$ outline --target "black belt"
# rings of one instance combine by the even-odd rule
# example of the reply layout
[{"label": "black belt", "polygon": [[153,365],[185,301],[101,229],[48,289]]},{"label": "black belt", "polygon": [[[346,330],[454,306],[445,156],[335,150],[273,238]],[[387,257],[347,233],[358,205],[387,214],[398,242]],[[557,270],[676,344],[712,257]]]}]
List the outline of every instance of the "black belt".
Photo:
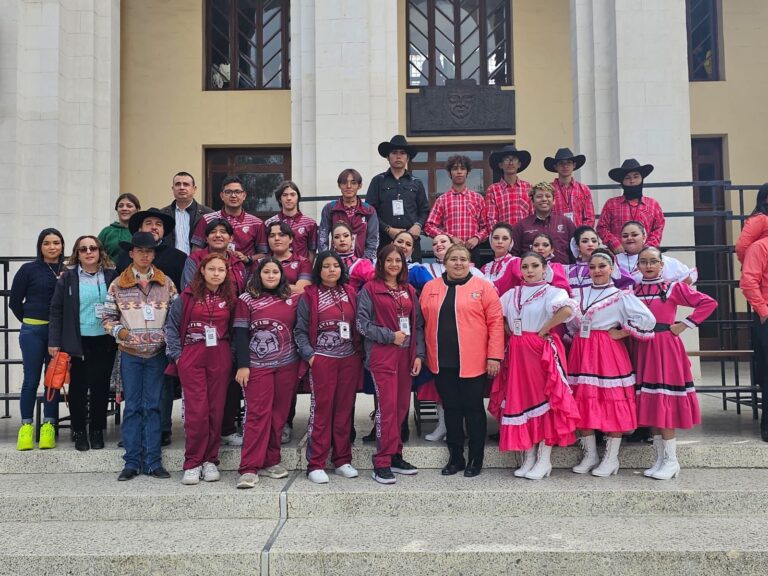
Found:
[{"label": "black belt", "polygon": [[659,333],[657,332],[662,332],[669,331],[671,324],[657,323],[654,328],[653,331]]}]

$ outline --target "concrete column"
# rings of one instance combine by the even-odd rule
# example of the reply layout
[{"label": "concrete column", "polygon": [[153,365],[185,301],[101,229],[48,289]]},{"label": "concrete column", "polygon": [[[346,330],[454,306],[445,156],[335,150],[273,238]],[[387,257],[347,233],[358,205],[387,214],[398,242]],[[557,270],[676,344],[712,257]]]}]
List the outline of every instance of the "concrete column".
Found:
[{"label": "concrete column", "polygon": [[[356,168],[364,176],[364,188],[372,176],[383,170],[385,166],[376,151],[376,144],[397,132],[397,63],[394,55],[397,51],[397,3],[372,0],[331,0],[317,4],[311,0],[292,2],[291,24],[292,42],[291,74],[292,85],[292,173],[305,196],[338,194],[336,179],[340,171],[348,167]],[[313,206],[308,203],[305,208],[307,213],[319,212],[322,205]]]},{"label": "concrete column", "polygon": [[0,143],[15,162],[15,170],[3,167],[3,185],[11,195],[7,204],[13,204],[13,211],[0,212],[0,230],[7,252],[17,255],[31,255],[39,229],[49,226],[60,228],[70,246],[78,235],[97,232],[113,217],[112,204],[117,192],[119,169],[119,0],[23,0],[5,3],[13,6],[0,16],[3,27],[14,28],[17,41],[15,58],[3,55],[3,75],[15,73],[15,98],[9,98],[11,113],[3,116]]}]

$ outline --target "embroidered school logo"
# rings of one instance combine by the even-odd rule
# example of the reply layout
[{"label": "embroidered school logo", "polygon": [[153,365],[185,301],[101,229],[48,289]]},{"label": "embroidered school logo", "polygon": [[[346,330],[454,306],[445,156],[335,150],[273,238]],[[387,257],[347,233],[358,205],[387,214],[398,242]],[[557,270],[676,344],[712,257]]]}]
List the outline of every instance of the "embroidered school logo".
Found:
[{"label": "embroidered school logo", "polygon": [[250,228],[249,226],[244,226],[243,225],[242,230],[244,233],[248,233],[248,232]]},{"label": "embroidered school logo", "polygon": [[218,306],[221,310],[222,309],[226,307],[227,305],[228,304],[224,301],[223,301],[218,304]]},{"label": "embroidered school logo", "polygon": [[306,228],[303,226],[302,226],[298,228],[298,233],[302,235],[304,235],[306,231]]},{"label": "embroidered school logo", "polygon": [[470,297],[474,299],[480,299],[481,297],[481,293],[479,292],[472,292],[471,294],[470,292]]},{"label": "embroidered school logo", "polygon": [[296,262],[292,262],[290,265],[291,269],[295,269],[294,270],[298,267],[298,263]]},{"label": "embroidered school logo", "polygon": [[557,228],[558,233],[562,233],[565,232],[565,228],[563,224],[559,224],[558,223]]},{"label": "embroidered school logo", "polygon": [[279,348],[279,344],[276,336],[272,332],[262,330],[255,332],[255,333],[252,339],[250,349],[255,352],[258,358],[263,358],[268,354],[276,352]]},{"label": "embroidered school logo", "polygon": [[289,298],[285,300],[285,303],[290,306],[291,304],[292,306],[292,298]]}]

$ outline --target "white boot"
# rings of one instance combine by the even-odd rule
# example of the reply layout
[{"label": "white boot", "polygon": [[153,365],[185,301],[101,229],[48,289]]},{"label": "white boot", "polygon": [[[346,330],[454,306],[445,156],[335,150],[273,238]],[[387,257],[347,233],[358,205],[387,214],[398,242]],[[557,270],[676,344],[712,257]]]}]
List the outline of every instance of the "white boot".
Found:
[{"label": "white boot", "polygon": [[643,474],[647,477],[652,477],[655,472],[661,467],[663,459],[663,454],[662,439],[661,435],[653,435],[653,447],[655,454],[655,460],[653,465],[651,468],[644,470]]},{"label": "white boot", "polygon": [[597,451],[596,438],[594,434],[587,436],[581,436],[580,441],[583,452],[581,461],[571,470],[575,473],[584,474],[588,472],[599,463],[599,459]]},{"label": "white boot", "polygon": [[529,449],[523,452],[524,455],[523,462],[520,468],[519,468],[513,472],[514,476],[519,477],[525,477],[528,472],[533,468],[536,463],[536,453],[538,447],[534,446]]},{"label": "white boot", "polygon": [[677,460],[676,453],[676,439],[674,438],[668,440],[663,440],[663,461],[659,469],[652,474],[650,477],[661,480],[668,480],[679,475],[680,470],[680,466]]},{"label": "white boot", "polygon": [[538,446],[538,454],[535,466],[525,475],[525,478],[533,480],[540,480],[550,475],[552,468],[550,457],[551,455],[552,447],[546,445],[544,441],[541,441]]},{"label": "white boot", "polygon": [[591,471],[592,475],[600,477],[608,477],[617,474],[620,466],[618,455],[622,439],[614,437],[608,437],[607,440],[606,449],[602,460],[597,468],[595,468]]},{"label": "white boot", "polygon": [[425,439],[429,441],[436,442],[445,440],[447,429],[445,423],[444,414],[444,410],[441,404],[437,404],[438,425],[432,433],[425,435]]}]

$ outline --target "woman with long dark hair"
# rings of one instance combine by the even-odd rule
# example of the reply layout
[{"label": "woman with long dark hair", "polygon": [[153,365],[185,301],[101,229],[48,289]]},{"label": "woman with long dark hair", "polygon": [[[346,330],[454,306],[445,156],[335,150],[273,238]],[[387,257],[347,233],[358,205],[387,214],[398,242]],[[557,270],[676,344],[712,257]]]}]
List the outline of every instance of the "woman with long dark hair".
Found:
[{"label": "woman with long dark hair", "polygon": [[212,253],[204,257],[191,281],[174,303],[166,321],[166,354],[176,367],[183,391],[184,405],[185,453],[183,484],[194,485],[202,479],[207,482],[217,481],[221,477],[218,470],[221,426],[231,369],[231,319],[237,298],[227,259],[220,254]]},{"label": "woman with long dark hair", "polygon": [[[64,240],[62,234],[54,227],[41,230],[36,243],[36,259],[30,262],[23,264],[14,276],[9,301],[9,308],[21,324],[19,343],[22,355],[23,377],[20,406],[22,424],[18,433],[17,450],[24,451],[34,449],[35,435],[33,421],[35,401],[43,367],[48,364],[49,311],[57,280],[64,269],[63,260]],[[55,448],[55,427],[58,422],[58,391],[51,400],[44,399],[44,422],[41,428],[39,446],[42,450]]]},{"label": "woman with long dark hair", "polygon": [[293,335],[299,297],[291,292],[285,271],[280,261],[273,257],[266,257],[260,261],[256,270],[249,279],[246,290],[238,300],[234,322],[237,370],[235,379],[243,388],[246,407],[240,466],[237,488],[251,488],[257,483],[259,474],[276,479],[287,477],[288,472],[281,464],[281,437],[297,386],[300,360]]},{"label": "woman with long dark hair", "polygon": [[[71,355],[71,381],[69,389],[69,404],[73,436],[76,450],[83,451],[104,448],[103,432],[106,428],[106,416],[111,373],[117,348],[113,337],[107,333],[102,325],[102,321],[108,288],[117,274],[113,264],[101,243],[95,236],[80,236],[76,241],[66,269],[57,283],[50,310],[49,353],[53,358],[60,350]],[[86,424],[89,420],[89,429],[86,435]]]}]

